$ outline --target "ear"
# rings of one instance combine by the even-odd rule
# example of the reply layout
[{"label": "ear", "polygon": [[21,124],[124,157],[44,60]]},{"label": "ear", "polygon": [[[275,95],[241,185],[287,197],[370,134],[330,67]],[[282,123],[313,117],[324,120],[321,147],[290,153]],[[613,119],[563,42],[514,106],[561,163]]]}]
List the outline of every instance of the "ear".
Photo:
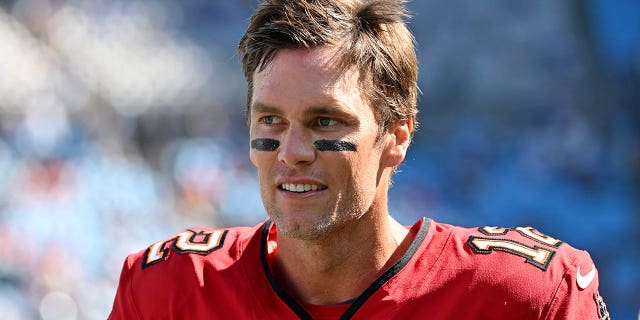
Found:
[{"label": "ear", "polygon": [[414,121],[413,116],[405,120],[398,120],[388,129],[387,136],[387,145],[385,149],[384,165],[388,167],[396,167],[401,164],[405,157],[410,144],[414,128]]}]

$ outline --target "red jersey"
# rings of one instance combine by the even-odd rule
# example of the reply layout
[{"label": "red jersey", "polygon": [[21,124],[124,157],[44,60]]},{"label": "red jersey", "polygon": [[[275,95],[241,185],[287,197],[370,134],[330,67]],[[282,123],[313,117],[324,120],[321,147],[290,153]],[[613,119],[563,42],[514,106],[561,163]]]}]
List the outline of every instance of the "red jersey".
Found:
[{"label": "red jersey", "polygon": [[598,292],[598,273],[588,253],[527,227],[510,228],[486,227],[467,229],[422,219],[409,229],[415,238],[404,255],[355,299],[344,305],[324,306],[312,305],[295,300],[275,280],[270,270],[270,263],[276,243],[269,240],[275,233],[275,227],[268,221],[252,228],[244,227],[217,230],[205,229],[191,229],[154,244],[145,250],[128,256],[124,263],[110,319],[418,319],[608,319],[608,312]]}]

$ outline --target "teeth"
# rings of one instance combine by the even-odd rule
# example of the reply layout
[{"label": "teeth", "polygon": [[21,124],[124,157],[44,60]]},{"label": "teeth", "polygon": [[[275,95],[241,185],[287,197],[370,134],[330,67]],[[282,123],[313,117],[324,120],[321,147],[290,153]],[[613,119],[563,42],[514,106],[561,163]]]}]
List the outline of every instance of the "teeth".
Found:
[{"label": "teeth", "polygon": [[285,190],[293,192],[303,192],[314,191],[318,190],[323,189],[321,186],[309,184],[282,184],[281,187],[284,191]]}]

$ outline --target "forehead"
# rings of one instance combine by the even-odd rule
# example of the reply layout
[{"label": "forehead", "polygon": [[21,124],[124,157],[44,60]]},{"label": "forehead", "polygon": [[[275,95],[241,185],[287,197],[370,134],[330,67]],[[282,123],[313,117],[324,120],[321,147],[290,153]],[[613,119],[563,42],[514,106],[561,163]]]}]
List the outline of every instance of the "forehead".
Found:
[{"label": "forehead", "polygon": [[314,71],[333,75],[337,77],[336,59],[339,57],[339,51],[337,47],[322,46],[324,47],[307,48],[280,49],[272,60],[261,73],[264,74],[264,70],[268,74],[270,70],[286,67],[290,67],[301,68],[307,71]]},{"label": "forehead", "polygon": [[338,54],[337,49],[329,47],[321,47],[310,49],[305,48],[281,49],[274,59],[283,59],[290,63],[312,68],[320,67],[328,71],[332,71],[332,62],[337,54]]},{"label": "forehead", "polygon": [[311,49],[281,49],[269,64],[261,71],[255,73],[253,77],[253,94],[251,105],[262,104],[277,106],[281,103],[288,104],[305,102],[310,103],[316,100],[330,99],[345,100],[351,104],[355,102],[363,102],[361,91],[358,84],[359,71],[353,69],[341,72],[335,63],[338,52],[336,48],[330,47],[322,47]]}]

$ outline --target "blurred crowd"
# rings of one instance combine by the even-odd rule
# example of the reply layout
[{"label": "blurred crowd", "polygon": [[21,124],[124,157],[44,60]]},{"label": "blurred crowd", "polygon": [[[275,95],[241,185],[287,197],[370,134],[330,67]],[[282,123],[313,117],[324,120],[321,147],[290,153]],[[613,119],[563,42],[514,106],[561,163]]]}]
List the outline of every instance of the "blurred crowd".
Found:
[{"label": "blurred crowd", "polygon": [[[257,2],[251,1],[146,1],[0,0],[0,319],[105,319],[110,310],[124,256],[192,226],[254,225],[265,218],[254,169],[248,158],[248,139],[244,116],[246,89],[235,47]],[[413,15],[410,25],[417,38],[421,71],[420,126],[406,161],[395,178],[391,196],[391,213],[406,225],[423,216],[458,225],[530,225],[589,252],[600,269],[601,292],[615,318],[634,319],[640,310],[640,214],[638,205],[640,181],[640,4],[634,1],[523,1],[501,0],[486,2],[420,0],[408,3]]]}]

